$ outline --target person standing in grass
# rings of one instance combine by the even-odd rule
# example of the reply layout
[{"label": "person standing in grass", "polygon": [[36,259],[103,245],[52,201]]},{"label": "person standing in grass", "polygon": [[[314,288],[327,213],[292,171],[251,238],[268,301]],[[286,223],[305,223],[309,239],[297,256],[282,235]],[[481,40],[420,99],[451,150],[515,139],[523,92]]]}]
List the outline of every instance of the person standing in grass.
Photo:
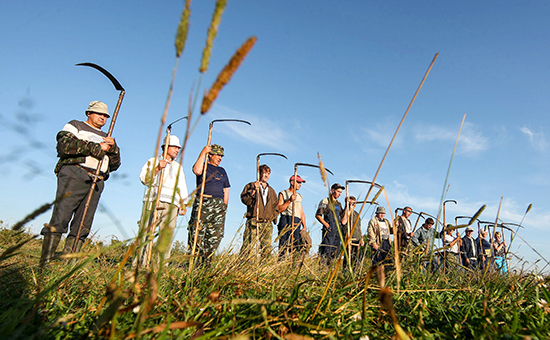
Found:
[{"label": "person standing in grass", "polygon": [[451,224],[447,224],[445,231],[444,242],[444,247],[448,249],[445,250],[445,269],[449,270],[450,269],[457,269],[459,262],[459,249],[462,244],[462,240],[459,232],[457,228],[456,232],[456,236],[452,236],[454,228]]},{"label": "person standing in grass", "polygon": [[398,242],[400,249],[400,251],[406,251],[411,239],[414,234],[412,231],[412,225],[410,219],[409,219],[412,213],[412,208],[407,206],[402,210],[402,215],[395,219],[394,224],[395,222],[397,232]]},{"label": "person standing in grass", "polygon": [[466,229],[466,235],[462,239],[461,253],[462,257],[462,264],[466,267],[473,270],[477,268],[478,262],[477,263],[478,257],[478,252],[476,243],[472,236],[474,231],[472,227],[468,226]]},{"label": "person standing in grass", "polygon": [[[89,234],[97,206],[106,181],[110,172],[117,170],[120,165],[120,151],[113,138],[108,136],[101,129],[110,117],[107,105],[99,101],[91,101],[85,113],[88,119],[84,121],[73,120],[66,124],[57,135],[57,151],[59,159],[54,171],[57,176],[57,189],[56,198],[50,222],[44,226],[40,233],[44,236],[40,261],[41,266],[46,265],[52,258],[58,246],[62,234],[68,231],[69,222],[71,223],[70,230],[65,242],[64,253],[71,253],[76,241],[76,248],[78,252]],[[83,216],[86,203],[97,168],[102,160],[100,173],[97,179],[78,241],[76,239]]]},{"label": "person standing in grass", "polygon": [[477,251],[479,259],[478,260],[479,270],[486,270],[487,266],[491,266],[492,262],[491,253],[491,245],[486,238],[488,233],[484,230],[479,230],[479,235],[476,241]]},{"label": "person standing in grass", "polygon": [[[360,260],[359,255],[359,249],[364,246],[364,242],[362,233],[361,228],[361,220],[359,214],[355,209],[356,205],[356,198],[352,196],[347,197],[346,207],[342,215],[341,222],[343,227],[344,233],[344,241],[348,236],[354,227],[356,227],[352,234],[350,242],[350,251],[349,256],[353,269]],[[347,258],[344,258],[344,269],[347,268]],[[349,226],[347,225],[349,220]]]},{"label": "person standing in grass", "polygon": [[494,239],[493,244],[495,260],[496,269],[502,274],[507,274],[508,271],[506,259],[506,252],[507,248],[505,240],[502,239],[502,235],[500,232],[496,231],[494,235]]},{"label": "person standing in grass", "polygon": [[339,184],[337,182],[331,186],[331,191],[330,196],[321,200],[318,206],[315,216],[318,221],[322,224],[322,240],[318,250],[322,260],[326,265],[330,265],[335,258],[340,254],[341,241],[340,238],[341,230],[340,222],[343,210],[341,205],[338,199],[345,188]]},{"label": "person standing in grass", "polygon": [[[440,233],[433,229],[435,222],[432,218],[427,218],[421,227],[416,230],[411,240],[412,246],[417,247],[422,246],[425,255],[430,254],[433,248],[435,238],[443,238],[443,231]],[[440,263],[441,257],[440,259],[441,254],[435,254],[439,256],[434,256],[432,260],[432,271],[436,270]],[[427,268],[430,262],[425,262],[424,264]]]},{"label": "person standing in grass", "polygon": [[422,245],[424,246],[424,250],[427,254],[433,245],[434,239],[437,238],[442,238],[442,233],[437,233],[437,231],[432,229],[435,223],[432,218],[427,218],[421,227],[417,229],[411,239],[411,243],[414,247],[418,247]]},{"label": "person standing in grass", "polygon": [[368,237],[368,243],[372,249],[372,262],[374,266],[385,260],[391,248],[390,241],[390,234],[393,234],[392,225],[390,221],[385,218],[385,208],[381,206],[377,206],[376,215],[369,222],[367,231]]},{"label": "person standing in grass", "polygon": [[[301,239],[300,233],[303,225],[303,230],[306,230],[306,224],[305,215],[303,211],[302,204],[303,196],[297,192],[305,181],[298,175],[296,175],[296,181],[294,175],[289,178],[290,185],[289,189],[284,190],[278,194],[278,211],[280,212],[280,216],[278,226],[279,250],[279,259],[283,258],[285,254],[289,253],[291,254],[295,251],[301,251],[300,239]],[[292,222],[293,208],[294,210],[294,230],[292,227]],[[296,188],[294,186],[294,182],[296,182]]]},{"label": "person standing in grass", "polygon": [[211,260],[211,256],[215,253],[224,235],[224,226],[228,202],[230,185],[227,173],[224,168],[220,166],[221,161],[224,156],[224,150],[222,146],[215,144],[204,146],[193,168],[193,172],[196,176],[197,194],[193,205],[191,217],[188,226],[188,247],[191,252],[194,246],[201,190],[205,160],[207,158],[206,171],[206,178],[203,196],[203,200],[195,251],[198,252],[201,262],[208,266]]},{"label": "person standing in grass", "polygon": [[271,171],[268,165],[262,164],[259,168],[260,180],[249,183],[245,186],[241,194],[241,202],[247,206],[246,218],[247,219],[243,236],[243,242],[240,253],[244,256],[248,256],[251,250],[256,246],[260,246],[259,251],[265,259],[270,255],[273,227],[272,223],[276,221],[278,213],[278,202],[277,195],[273,188],[269,186],[268,181],[270,177]]},{"label": "person standing in grass", "polygon": [[[162,183],[157,211],[156,223],[163,231],[166,227],[170,237],[170,240],[163,258],[169,258],[172,246],[172,240],[177,221],[177,215],[185,215],[186,211],[186,204],[189,199],[185,176],[182,166],[176,160],[181,148],[180,141],[178,137],[174,135],[170,135],[168,147],[165,140],[161,147],[162,149],[162,154],[156,158],[150,158],[142,168],[139,177],[141,182],[148,187],[143,199],[144,205],[142,220],[140,224],[141,228],[147,229],[153,221],[154,217],[153,205],[155,204],[159,190],[159,186],[161,170],[164,169]],[[166,159],[161,158],[165,151],[167,147],[167,151]],[[142,264],[145,258],[141,258]],[[146,255],[146,251],[141,254]],[[148,249],[147,246],[142,249]]]}]

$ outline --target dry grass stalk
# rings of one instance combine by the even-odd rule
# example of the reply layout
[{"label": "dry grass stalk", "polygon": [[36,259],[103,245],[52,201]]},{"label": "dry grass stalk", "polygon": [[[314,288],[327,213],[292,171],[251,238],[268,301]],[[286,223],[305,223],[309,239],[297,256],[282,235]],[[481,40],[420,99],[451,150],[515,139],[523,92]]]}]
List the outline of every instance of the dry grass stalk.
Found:
[{"label": "dry grass stalk", "polygon": [[199,70],[202,74],[207,71],[210,58],[211,54],[213,41],[217,34],[222,15],[227,3],[227,0],[218,0],[216,3],[216,7],[214,12],[210,26],[208,29],[207,39],[203,54]]},{"label": "dry grass stalk", "polygon": [[175,44],[176,50],[176,57],[180,57],[183,51],[186,41],[188,33],[189,22],[190,12],[190,6],[191,0],[186,0],[185,7],[182,13],[179,25],[177,31]]},{"label": "dry grass stalk", "polygon": [[319,165],[321,176],[324,183],[327,188],[328,188],[328,186],[326,170],[322,161],[321,158],[320,154],[318,152]]},{"label": "dry grass stalk", "polygon": [[211,88],[209,92],[204,96],[201,108],[201,114],[208,112],[212,104],[217,97],[219,93],[222,89],[230,80],[234,73],[238,68],[242,62],[254,45],[257,39],[254,35],[248,39],[235,53],[228,63],[220,73]]}]

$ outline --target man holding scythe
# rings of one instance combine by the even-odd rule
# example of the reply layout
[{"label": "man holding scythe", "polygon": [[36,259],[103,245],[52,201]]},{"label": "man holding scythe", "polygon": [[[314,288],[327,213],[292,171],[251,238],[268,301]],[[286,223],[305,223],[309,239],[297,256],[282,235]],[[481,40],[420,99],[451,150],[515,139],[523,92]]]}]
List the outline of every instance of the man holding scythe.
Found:
[{"label": "man holding scythe", "polygon": [[321,200],[318,206],[315,216],[318,221],[322,224],[322,240],[319,249],[319,253],[325,264],[330,265],[335,258],[340,254],[340,246],[341,244],[340,237],[342,233],[341,230],[340,222],[343,211],[342,207],[338,199],[341,195],[345,187],[337,183],[336,183],[331,186],[331,192],[330,196]]},{"label": "man holding scythe", "polygon": [[306,226],[305,215],[303,211],[302,202],[303,198],[302,195],[297,192],[305,181],[297,174],[290,177],[289,181],[290,185],[289,189],[284,190],[278,194],[278,209],[281,214],[278,225],[279,249],[279,259],[282,259],[286,253],[292,253],[300,248],[300,238],[301,224],[306,231]]},{"label": "man holding scythe", "polygon": [[[153,223],[160,225],[160,228],[167,228],[172,236],[164,254],[165,259],[169,257],[171,252],[172,238],[176,226],[178,214],[183,216],[186,212],[186,204],[189,199],[185,176],[182,166],[175,160],[181,149],[180,141],[178,137],[174,135],[170,135],[167,143],[166,138],[161,147],[163,152],[162,156],[150,158],[142,168],[139,176],[141,183],[149,187],[143,198],[144,206],[144,211],[142,225],[148,227]],[[158,197],[158,206],[154,206]],[[142,263],[147,260],[142,257],[141,261]],[[160,190],[158,186],[162,186]],[[157,211],[153,211],[155,207]],[[153,216],[156,212],[157,216]],[[142,253],[145,255],[146,251]]]},{"label": "man holding scythe", "polygon": [[[66,124],[57,135],[57,151],[59,159],[54,171],[57,176],[57,189],[56,198],[50,222],[44,226],[41,232],[44,237],[40,265],[44,265],[50,261],[60,241],[61,235],[68,231],[69,222],[71,222],[70,231],[65,243],[64,253],[72,253],[74,248],[79,251],[90,231],[95,211],[104,187],[104,181],[109,177],[109,173],[118,169],[120,165],[120,152],[115,140],[101,129],[110,117],[107,105],[99,101],[92,101],[85,112],[87,117],[86,121],[73,120]],[[87,199],[95,175],[95,187],[91,195],[86,214],[84,213]],[[100,174],[96,176],[96,169],[101,162]],[[79,234],[79,227],[82,221],[83,226]]]},{"label": "man holding scythe", "polygon": [[277,195],[275,191],[268,183],[271,171],[268,165],[264,164],[259,167],[259,172],[260,180],[255,182],[248,183],[244,188],[241,194],[241,202],[247,206],[246,218],[247,218],[245,229],[243,236],[243,243],[240,253],[247,256],[256,243],[257,238],[260,247],[259,251],[265,259],[270,255],[271,249],[271,242],[273,227],[273,223],[276,219],[279,212]]},{"label": "man holding scythe", "polygon": [[[201,210],[199,227],[196,246],[198,250],[200,258],[204,264],[209,265],[211,259],[211,255],[216,251],[224,235],[224,226],[229,194],[230,183],[226,171],[220,164],[224,155],[224,150],[222,146],[215,144],[204,146],[193,168],[193,172],[196,176],[196,184],[199,189],[203,184],[203,177],[205,177],[202,207],[199,203],[199,192],[195,198],[188,227],[188,245],[189,249],[193,249],[195,240],[195,235],[199,213],[199,209]],[[206,176],[203,176],[203,172],[206,162]]]}]

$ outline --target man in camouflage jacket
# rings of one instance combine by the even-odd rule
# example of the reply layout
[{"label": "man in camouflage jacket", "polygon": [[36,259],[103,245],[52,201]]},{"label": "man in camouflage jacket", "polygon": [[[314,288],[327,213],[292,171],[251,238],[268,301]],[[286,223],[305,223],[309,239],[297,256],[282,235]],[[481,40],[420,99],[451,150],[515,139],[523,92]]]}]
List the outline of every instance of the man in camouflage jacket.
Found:
[{"label": "man in camouflage jacket", "polygon": [[[41,232],[44,237],[40,265],[43,266],[50,261],[59,243],[62,234],[68,232],[68,226],[70,221],[70,231],[65,243],[64,253],[71,252],[76,241],[79,250],[90,231],[94,215],[104,186],[104,182],[108,177],[110,172],[117,170],[120,165],[120,156],[119,149],[113,138],[109,137],[101,129],[110,117],[107,105],[99,101],[92,101],[85,112],[88,118],[85,122],[75,120],[68,122],[57,135],[57,151],[59,159],[54,171],[57,176],[57,187],[56,198],[50,222],[44,226]],[[75,240],[82,220],[86,202],[91,187],[92,179],[101,162],[101,170],[94,189],[79,239]]]}]

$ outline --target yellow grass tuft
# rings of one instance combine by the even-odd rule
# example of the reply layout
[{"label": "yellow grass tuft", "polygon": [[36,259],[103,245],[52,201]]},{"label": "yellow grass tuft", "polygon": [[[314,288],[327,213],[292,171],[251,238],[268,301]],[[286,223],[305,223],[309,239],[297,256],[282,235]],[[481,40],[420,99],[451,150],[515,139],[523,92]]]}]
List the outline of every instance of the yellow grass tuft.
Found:
[{"label": "yellow grass tuft", "polygon": [[235,53],[228,63],[220,73],[212,86],[210,90],[203,98],[201,109],[201,114],[208,112],[212,104],[217,97],[219,93],[222,89],[230,80],[234,73],[238,68],[242,62],[254,45],[257,39],[254,35],[248,39]]}]

